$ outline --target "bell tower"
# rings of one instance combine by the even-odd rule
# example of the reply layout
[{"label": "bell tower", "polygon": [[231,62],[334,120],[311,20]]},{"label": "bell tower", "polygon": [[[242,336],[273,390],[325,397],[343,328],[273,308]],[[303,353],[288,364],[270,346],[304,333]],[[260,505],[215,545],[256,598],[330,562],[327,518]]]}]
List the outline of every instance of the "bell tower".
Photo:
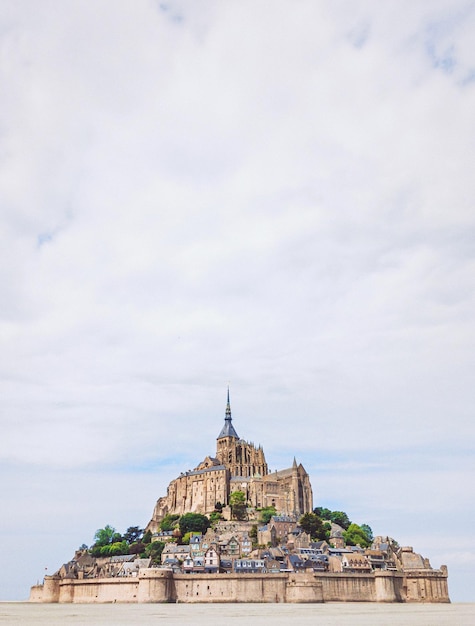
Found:
[{"label": "bell tower", "polygon": [[232,423],[232,420],[228,386],[227,397],[227,401],[225,415],[225,423],[217,439],[217,449],[216,456],[220,463],[226,467],[230,472],[231,476],[236,476],[250,478],[258,475],[262,477],[268,473],[268,470],[263,450],[261,446],[257,448],[251,443],[246,442],[240,439]]},{"label": "bell tower", "polygon": [[229,392],[229,388],[228,386],[227,395],[227,401],[225,415],[225,422],[217,439],[217,449],[216,456],[222,465],[226,466],[229,470],[234,465],[236,453],[236,443],[240,440],[232,423]]}]

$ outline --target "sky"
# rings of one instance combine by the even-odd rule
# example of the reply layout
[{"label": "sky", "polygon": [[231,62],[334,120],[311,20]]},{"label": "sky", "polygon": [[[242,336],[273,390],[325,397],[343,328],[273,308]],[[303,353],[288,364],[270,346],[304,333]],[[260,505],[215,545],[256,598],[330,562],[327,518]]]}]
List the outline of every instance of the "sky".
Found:
[{"label": "sky", "polygon": [[228,383],[235,427],[241,438],[262,444],[271,470],[290,467],[295,456],[311,475],[315,505],[345,511],[354,522],[370,524],[375,535],[388,535],[448,569],[452,601],[475,601],[473,522],[475,511],[474,415],[475,313],[475,2],[464,0],[267,0],[249,1],[3,0],[0,5],[0,494],[1,601],[27,599],[30,586],[71,558],[80,544],[92,545],[95,531],[110,523],[120,532],[133,525],[145,526],[170,480],[213,453],[223,423]]}]

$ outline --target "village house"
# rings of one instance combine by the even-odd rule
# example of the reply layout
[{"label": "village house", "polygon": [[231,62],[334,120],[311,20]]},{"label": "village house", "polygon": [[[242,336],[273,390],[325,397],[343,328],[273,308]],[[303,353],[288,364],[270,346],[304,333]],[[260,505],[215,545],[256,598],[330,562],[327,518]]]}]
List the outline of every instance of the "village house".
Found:
[{"label": "village house", "polygon": [[139,570],[150,567],[151,558],[135,558],[134,560],[130,561],[123,562],[120,570],[118,571],[117,576],[122,577],[137,577]]},{"label": "village house", "polygon": [[281,563],[285,563],[286,559],[286,555],[288,554],[288,550],[283,546],[279,546],[275,547],[269,547],[267,551],[269,555],[269,557]]},{"label": "village house", "polygon": [[368,573],[372,571],[371,565],[366,556],[365,555],[354,552],[350,554],[344,554],[342,557],[342,572],[361,573]]},{"label": "village house", "polygon": [[298,520],[295,516],[285,515],[276,515],[271,517],[268,526],[275,529],[275,538],[278,543],[283,542],[290,532],[296,529]]},{"label": "village house", "polygon": [[207,573],[215,573],[219,572],[221,560],[217,544],[211,544],[204,554],[204,571]]},{"label": "village house", "polygon": [[189,543],[190,549],[190,554],[191,558],[195,558],[197,556],[203,556],[204,550],[202,545],[203,537],[202,533],[195,532],[191,535]]},{"label": "village house", "polygon": [[280,573],[281,569],[281,564],[278,560],[270,558],[266,558],[268,559],[265,559],[265,571],[268,573]]},{"label": "village house", "polygon": [[175,540],[174,531],[160,531],[153,533],[151,538],[151,542],[160,541],[164,543],[168,542],[172,542]]},{"label": "village house", "polygon": [[367,549],[364,553],[370,564],[373,570],[387,570],[388,561],[385,554],[380,550]]},{"label": "village house", "polygon": [[329,544],[324,540],[320,540],[322,541],[315,542],[311,542],[310,547],[317,554],[328,554]]},{"label": "village house", "polygon": [[205,560],[204,556],[199,556],[195,555],[193,558],[191,555],[186,557],[182,564],[181,568],[184,573],[195,573],[195,574],[204,572],[205,570],[204,562]]},{"label": "village house", "polygon": [[218,543],[220,549],[220,553],[225,556],[232,557],[237,557],[241,555],[240,543],[237,538],[233,535],[226,534],[221,536]]},{"label": "village house", "polygon": [[239,573],[247,573],[245,574],[254,573],[261,573],[265,571],[265,561],[262,559],[258,559],[245,558],[241,559],[234,559],[234,572]]},{"label": "village house", "polygon": [[277,535],[275,527],[269,524],[262,526],[258,527],[257,534],[257,541],[259,545],[270,545],[274,546],[277,545]]},{"label": "village house", "polygon": [[330,535],[329,541],[332,546],[337,549],[341,549],[346,547],[346,543],[343,534],[343,529],[338,528],[338,529],[333,530]]},{"label": "village house", "polygon": [[190,554],[190,545],[179,545],[175,543],[167,543],[164,548],[161,557],[162,564],[166,564],[167,562],[170,564],[174,561],[180,563],[184,561]]},{"label": "village house", "polygon": [[309,570],[316,572],[321,572],[328,571],[329,567],[329,557],[326,555],[320,554],[315,556],[309,556],[304,562],[304,569]]},{"label": "village house", "polygon": [[244,556],[248,555],[252,550],[252,542],[248,533],[247,532],[243,532],[239,537],[240,544],[241,550],[241,554]]},{"label": "village house", "polygon": [[225,558],[221,558],[220,561],[220,567],[219,572],[222,573],[229,573],[233,572],[233,560],[231,559]]},{"label": "village house", "polygon": [[286,546],[291,550],[296,550],[300,548],[306,548],[310,547],[310,535],[301,529],[298,527],[288,533],[287,537]]},{"label": "village house", "polygon": [[287,569],[294,572],[298,573],[304,571],[304,561],[297,555],[292,553],[288,555],[287,562]]}]

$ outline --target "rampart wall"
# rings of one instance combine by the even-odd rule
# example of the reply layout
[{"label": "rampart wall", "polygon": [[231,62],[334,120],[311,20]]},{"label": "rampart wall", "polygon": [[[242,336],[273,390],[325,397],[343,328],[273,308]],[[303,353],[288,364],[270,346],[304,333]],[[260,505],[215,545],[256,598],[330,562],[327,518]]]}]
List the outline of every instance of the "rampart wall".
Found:
[{"label": "rampart wall", "polygon": [[31,588],[30,601],[46,603],[155,603],[172,602],[195,603],[279,602],[296,603],[343,602],[449,602],[446,570],[434,570],[423,572],[377,572],[370,574],[322,573],[242,574],[173,574],[170,570],[156,569],[141,569],[137,577],[81,579],[61,579],[55,576],[45,577],[44,585],[36,585]]}]

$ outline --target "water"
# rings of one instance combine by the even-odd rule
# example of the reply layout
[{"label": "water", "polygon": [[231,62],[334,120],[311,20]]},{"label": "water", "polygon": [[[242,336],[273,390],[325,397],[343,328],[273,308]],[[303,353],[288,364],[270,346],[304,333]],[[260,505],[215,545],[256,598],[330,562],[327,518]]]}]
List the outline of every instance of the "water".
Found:
[{"label": "water", "polygon": [[448,604],[444,605],[430,604],[421,605],[360,603],[302,604],[124,604],[89,605],[79,604],[54,604],[0,603],[0,624],[28,626],[55,626],[72,624],[80,626],[139,624],[143,626],[162,624],[168,626],[208,626],[212,624],[236,625],[248,622],[255,626],[337,626],[395,626],[473,626],[475,622],[475,604]]}]

